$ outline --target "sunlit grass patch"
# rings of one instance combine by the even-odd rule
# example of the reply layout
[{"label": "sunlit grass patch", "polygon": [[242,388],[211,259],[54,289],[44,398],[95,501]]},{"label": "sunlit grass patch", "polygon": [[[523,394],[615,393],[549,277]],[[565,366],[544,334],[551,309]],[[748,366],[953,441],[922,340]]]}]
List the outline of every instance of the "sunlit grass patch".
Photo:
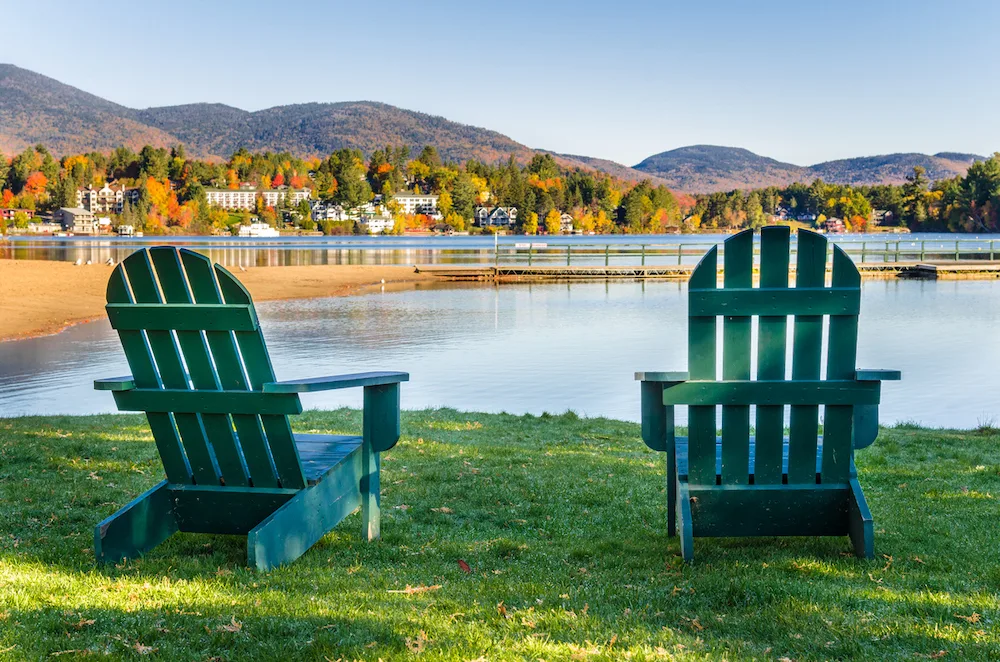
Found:
[{"label": "sunlit grass patch", "polygon": [[[697,564],[681,564],[676,540],[666,537],[664,457],[645,448],[635,424],[566,414],[534,416],[470,413],[444,409],[404,413],[402,442],[383,457],[383,540],[370,545],[361,541],[361,518],[355,513],[294,564],[263,574],[245,568],[245,542],[237,537],[178,534],[142,559],[117,566],[93,566],[93,525],[160,479],[163,472],[142,417],[122,416],[0,419],[0,659],[62,659],[88,655],[119,659],[364,659],[494,660],[843,659],[1000,659],[1000,552],[996,495],[1000,493],[1000,447],[995,436],[978,431],[928,431],[911,424],[884,431],[874,446],[858,454],[858,470],[876,521],[876,560],[854,559],[847,538],[696,539]],[[306,412],[292,423],[299,432],[358,434],[363,420],[359,411]]]}]

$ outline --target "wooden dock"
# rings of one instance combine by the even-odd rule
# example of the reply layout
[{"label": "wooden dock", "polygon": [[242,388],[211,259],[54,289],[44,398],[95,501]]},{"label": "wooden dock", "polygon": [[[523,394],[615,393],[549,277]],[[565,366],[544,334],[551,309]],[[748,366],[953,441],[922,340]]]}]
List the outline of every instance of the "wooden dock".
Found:
[{"label": "wooden dock", "polygon": [[[644,280],[648,279],[687,280],[696,265],[690,264],[677,265],[643,266],[555,266],[507,265],[487,266],[465,265],[415,265],[416,272],[429,274],[445,280],[454,281],[530,282],[588,280]],[[1000,261],[989,261],[981,260],[960,262],[873,262],[856,264],[863,278],[874,279],[898,278],[921,279],[991,279],[1000,278]]]}]

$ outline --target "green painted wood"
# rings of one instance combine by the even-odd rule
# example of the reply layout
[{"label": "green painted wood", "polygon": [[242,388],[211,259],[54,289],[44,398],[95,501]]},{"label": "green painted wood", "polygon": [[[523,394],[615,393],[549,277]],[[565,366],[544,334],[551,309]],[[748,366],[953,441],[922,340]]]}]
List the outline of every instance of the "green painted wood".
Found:
[{"label": "green painted wood", "polygon": [[248,564],[262,570],[267,570],[293,561],[303,554],[329,531],[361,505],[362,451],[359,449],[316,485],[300,491],[296,496],[253,529],[248,536]]},{"label": "green painted wood", "polygon": [[[755,484],[779,484],[783,481],[784,402],[779,405],[759,405],[756,409],[755,432],[755,444],[753,466]],[[787,317],[762,315],[758,321],[757,380],[781,380],[785,378],[786,362]],[[760,246],[760,288],[788,288],[790,252],[790,228],[781,226],[762,228]]]},{"label": "green painted wood", "polygon": [[694,536],[715,536],[736,537],[759,536],[842,536],[848,534],[848,507],[850,499],[850,487],[846,484],[812,485],[697,486],[690,486]]},{"label": "green painted wood", "polygon": [[853,448],[856,450],[865,448],[871,445],[876,440],[878,433],[878,405],[856,405],[853,409]]},{"label": "green painted wood", "polygon": [[[124,330],[181,330],[188,331],[211,330],[229,330],[252,331],[258,329],[258,322],[252,306],[181,303],[168,304],[107,304],[106,309],[112,328]],[[157,248],[150,249],[155,265],[157,252],[164,256],[164,251]],[[168,248],[175,260],[177,253]],[[165,285],[161,279],[161,285]]]},{"label": "green painted wood", "polygon": [[640,383],[641,399],[641,436],[648,447],[655,451],[669,452],[674,433],[673,408],[663,405],[663,390],[664,386],[661,382],[649,381],[644,381]]},{"label": "green painted wood", "polygon": [[848,507],[848,528],[855,554],[858,558],[869,559],[874,559],[874,532],[873,519],[860,485],[856,478],[850,478],[851,496]]},{"label": "green painted wood", "polygon": [[[821,479],[823,483],[842,483],[848,479],[854,439],[854,406],[826,405],[824,412],[823,461]],[[828,380],[855,380],[856,370],[858,323],[858,314],[830,315],[828,333],[827,368],[826,375]],[[861,278],[857,268],[841,247],[834,245],[833,249],[832,286],[836,288],[852,288],[860,292]]]},{"label": "green painted wood", "polygon": [[363,405],[363,436],[366,442],[370,444],[374,452],[382,452],[390,450],[397,443],[401,433],[400,410],[400,389],[398,383],[385,384],[368,386],[364,387]]},{"label": "green painted wood", "polygon": [[194,489],[200,486],[184,489],[169,489],[179,530],[184,532],[235,535],[245,535],[279,508],[297,495],[301,491],[269,488],[236,488],[213,486],[218,489]]},{"label": "green painted wood", "polygon": [[126,376],[100,379],[94,381],[94,386],[95,390],[112,391],[120,391],[134,389],[136,385],[134,380],[131,375]]},{"label": "green painted wood", "polygon": [[677,382],[682,382],[688,380],[690,376],[688,372],[680,372],[674,371],[672,372],[635,372],[634,377],[636,381],[659,382],[664,382],[668,383]]},{"label": "green painted wood", "polygon": [[691,498],[687,481],[679,481],[677,499],[677,519],[681,553],[684,561],[690,563],[694,561],[693,537],[694,533],[692,507]]},{"label": "green painted wood", "polygon": [[360,483],[360,495],[363,525],[363,535],[366,541],[378,540],[381,536],[380,529],[381,502],[380,495],[380,454],[374,450],[371,444],[366,441],[361,448],[362,465]]},{"label": "green painted wood", "polygon": [[[259,415],[255,412],[251,414],[230,413],[235,427],[238,441],[246,466],[251,484],[258,487],[278,487],[278,480]],[[249,387],[241,362],[238,349],[232,333],[219,331],[207,331],[206,336],[216,367],[221,389],[228,391],[248,391]],[[205,256],[186,249],[180,249],[181,260],[188,275],[194,300],[199,303],[221,304],[223,300],[211,261]]]},{"label": "green painted wood", "polygon": [[[790,403],[790,442],[788,480],[789,484],[816,483],[815,470],[813,462],[816,452],[819,426],[818,409],[816,405],[800,401]],[[793,383],[820,379],[823,325],[823,316],[795,316],[793,342],[792,377]],[[803,230],[798,232],[795,288],[818,288],[824,285],[826,270],[827,240],[821,235]],[[852,401],[833,404],[857,404]],[[817,403],[829,403],[813,400]]]},{"label": "green painted wood", "polygon": [[[716,408],[712,406],[690,406],[689,411],[689,429],[690,457],[689,480],[693,483],[715,484],[716,451],[714,442],[716,435]],[[717,378],[716,351],[716,341],[717,325],[715,316],[690,316],[688,324],[689,370],[691,379],[712,380]],[[698,264],[689,281],[689,293],[717,289],[718,262],[717,247],[712,247]],[[672,388],[664,391],[664,404],[672,404],[665,399]]]},{"label": "green painted wood", "polygon": [[371,386],[397,384],[409,380],[408,372],[368,372],[353,374],[265,383],[262,390],[266,393],[291,393],[314,392],[363,386]]},{"label": "green painted wood", "polygon": [[215,414],[224,414],[228,413],[249,414],[257,413],[274,416],[282,416],[301,413],[302,409],[301,402],[288,394],[267,394],[251,391],[244,392],[230,391],[198,391],[178,389],[133,389],[113,393],[119,409],[123,411],[174,412],[177,417],[204,413]]},{"label": "green painted wood", "polygon": [[[726,289],[694,293],[690,297],[690,314],[699,316],[716,315],[742,316],[765,315],[776,316],[799,315],[857,315],[860,310],[860,290],[853,288],[797,288],[793,289],[771,288],[753,288],[749,285],[731,288],[727,284]],[[727,244],[726,255],[728,260],[731,250]]]},{"label": "green painted wood", "polygon": [[[721,483],[726,484],[749,484],[749,407],[745,405],[725,405],[722,409]],[[738,314],[726,316],[723,321],[723,346],[722,379],[727,380],[749,380],[751,376],[751,317]],[[752,287],[754,250],[754,230],[745,230],[726,241],[724,257],[724,289]],[[692,300],[705,293],[696,291],[691,294]],[[696,312],[699,316],[706,313]],[[713,452],[715,445],[712,439]]]},{"label": "green painted wood", "polygon": [[[191,469],[182,445],[172,414],[166,413],[146,413],[147,419],[168,480],[172,483],[190,483],[192,479]],[[136,386],[143,388],[159,388],[160,379],[154,363],[152,353],[143,333],[138,331],[117,331]],[[109,280],[107,291],[107,302],[128,303],[135,300],[129,287],[123,265],[119,264],[114,270]]]},{"label": "green painted wood", "polygon": [[[201,418],[204,430],[218,467],[220,483],[232,486],[247,486],[249,482],[235,435],[232,422],[227,411],[220,413],[202,413]],[[199,305],[193,304],[188,280],[181,263],[179,252],[171,247],[154,247],[149,251],[166,304],[157,304],[162,307],[175,306],[188,306],[185,315],[191,317],[207,317],[218,313],[218,309],[206,310],[199,314],[195,310]],[[209,350],[205,335],[197,330],[176,330],[176,339],[182,353],[194,391],[201,392],[221,391],[221,387]],[[248,305],[243,310],[249,317],[254,313]]]},{"label": "green painted wood", "polygon": [[693,380],[664,388],[663,401],[665,405],[775,405],[788,404],[802,406],[813,406],[817,404],[856,405],[878,404],[879,387],[877,382],[858,382],[854,380],[835,381],[825,380],[778,381],[697,381]]},{"label": "green painted wood", "polygon": [[178,529],[173,510],[173,505],[167,486],[167,481],[163,481],[129,503],[113,515],[100,522],[95,528],[94,537],[95,560],[100,563],[117,563],[124,559],[135,558],[152,549],[172,535]]},{"label": "green painted wood", "polygon": [[[194,413],[178,413],[172,409],[143,408],[139,410],[167,412],[174,411],[173,415],[195,481],[200,484],[218,484],[220,480],[200,417]],[[179,348],[172,333],[168,331],[145,331],[145,335],[153,354],[162,385],[167,389],[189,390],[188,378],[183,366]],[[161,303],[163,299],[156,279],[148,250],[139,250],[122,261],[136,303]],[[116,401],[126,392],[133,398],[138,390],[115,393]],[[196,412],[195,408],[187,412]]]},{"label": "green painted wood", "polygon": [[[295,447],[290,425],[286,416],[280,415],[262,414],[260,418],[267,440],[275,470],[282,487],[304,487],[306,483]],[[275,382],[274,372],[260,330],[252,332],[238,331],[234,333],[252,389],[261,392],[263,384]],[[220,265],[214,265],[218,281],[225,303],[251,305],[252,301],[249,293],[235,277]]]},{"label": "green painted wood", "polygon": [[897,381],[901,379],[901,372],[897,370],[871,369],[860,369],[855,372],[856,378],[860,381]]}]

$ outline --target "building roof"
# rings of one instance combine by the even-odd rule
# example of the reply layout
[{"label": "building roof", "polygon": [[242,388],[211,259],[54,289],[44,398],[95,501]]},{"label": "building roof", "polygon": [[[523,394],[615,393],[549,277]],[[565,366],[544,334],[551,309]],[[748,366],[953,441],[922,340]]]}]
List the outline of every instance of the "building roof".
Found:
[{"label": "building roof", "polygon": [[70,208],[64,207],[59,209],[62,212],[71,214],[75,216],[80,215],[93,215],[93,213],[85,209],[77,207],[78,208]]}]

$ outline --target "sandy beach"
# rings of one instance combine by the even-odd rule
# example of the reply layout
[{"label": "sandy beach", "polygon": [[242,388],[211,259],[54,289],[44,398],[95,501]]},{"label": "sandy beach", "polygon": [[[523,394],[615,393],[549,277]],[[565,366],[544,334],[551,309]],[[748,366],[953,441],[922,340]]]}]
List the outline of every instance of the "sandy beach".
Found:
[{"label": "sandy beach", "polygon": [[[104,317],[105,289],[113,266],[98,264],[77,266],[68,262],[24,260],[0,260],[0,341],[55,333],[70,325]],[[353,295],[381,288],[392,291],[414,287],[434,281],[434,276],[417,273],[409,266],[320,265],[316,266],[254,267],[244,271],[234,270],[235,275],[246,285],[256,301]]]}]

